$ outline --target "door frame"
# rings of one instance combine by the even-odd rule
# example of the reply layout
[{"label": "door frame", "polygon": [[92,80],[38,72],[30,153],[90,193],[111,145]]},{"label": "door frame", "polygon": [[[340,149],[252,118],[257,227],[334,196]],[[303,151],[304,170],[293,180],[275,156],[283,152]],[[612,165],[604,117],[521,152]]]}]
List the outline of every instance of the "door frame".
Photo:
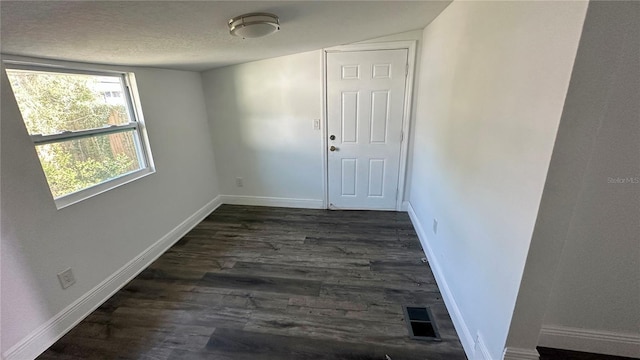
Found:
[{"label": "door frame", "polygon": [[328,170],[328,136],[327,125],[328,127],[327,108],[328,103],[327,94],[327,59],[328,53],[349,52],[405,49],[408,51],[407,58],[407,74],[405,84],[405,95],[402,122],[402,135],[398,180],[398,187],[396,199],[396,211],[403,211],[403,201],[405,188],[408,154],[409,135],[411,118],[416,56],[416,40],[408,40],[404,41],[398,41],[344,45],[322,49],[322,147],[323,169],[323,183],[324,189],[323,208],[329,209]]}]

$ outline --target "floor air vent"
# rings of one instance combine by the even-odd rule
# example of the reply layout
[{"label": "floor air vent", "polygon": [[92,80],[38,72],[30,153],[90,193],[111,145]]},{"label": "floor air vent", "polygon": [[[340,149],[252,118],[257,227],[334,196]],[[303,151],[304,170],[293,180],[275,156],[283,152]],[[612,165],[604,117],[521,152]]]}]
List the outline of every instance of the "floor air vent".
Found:
[{"label": "floor air vent", "polygon": [[413,339],[420,340],[441,341],[437,326],[434,318],[429,307],[411,306],[404,306],[404,312],[405,318],[410,336]]}]

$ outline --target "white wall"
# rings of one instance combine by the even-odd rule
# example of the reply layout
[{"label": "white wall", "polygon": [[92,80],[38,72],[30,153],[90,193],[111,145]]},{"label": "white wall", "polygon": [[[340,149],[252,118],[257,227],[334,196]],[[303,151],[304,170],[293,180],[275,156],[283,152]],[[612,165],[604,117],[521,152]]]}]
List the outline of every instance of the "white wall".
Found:
[{"label": "white wall", "polygon": [[[286,56],[215,69],[203,73],[204,88],[216,159],[220,188],[226,202],[250,204],[314,207],[322,207],[324,193],[322,177],[323,160],[322,155],[323,140],[322,131],[313,129],[313,120],[322,118],[322,50]],[[421,40],[422,31],[410,31],[361,42],[366,43],[405,40]],[[236,177],[243,177],[244,187],[236,187]]]},{"label": "white wall", "polygon": [[[210,202],[218,195],[211,140],[207,121],[200,73],[140,68],[127,70],[135,72],[157,173],[146,177],[60,210],[56,209],[34,148],[22,121],[5,73],[2,68],[1,151],[2,199],[1,277],[2,300],[2,349],[6,351],[43,326],[62,310],[87,294],[94,288]],[[76,284],[65,290],[61,289],[55,274],[71,266],[76,276]],[[41,346],[65,329],[55,327],[38,336],[30,346]],[[109,283],[113,289],[123,284]]]},{"label": "white wall", "polygon": [[[593,84],[587,91],[597,91],[603,102],[598,112],[600,124],[578,202],[574,210],[572,226],[569,230],[547,314],[546,323],[638,333],[640,321],[640,151],[640,56],[640,3],[620,2],[616,3],[595,3],[590,6],[590,16],[585,26],[593,32],[602,32],[603,27],[616,27],[587,51],[590,59],[577,58],[576,81],[592,76],[594,71],[607,71],[607,83]],[[603,66],[600,59],[594,65],[594,56],[602,57],[602,49],[607,49],[612,62]],[[579,107],[587,104],[578,103],[570,105]],[[576,89],[583,96],[586,91]]]},{"label": "white wall", "polygon": [[[411,214],[440,285],[466,351],[470,358],[500,359],[502,355],[559,122],[587,6],[587,2],[454,2],[424,31],[416,124],[413,136],[413,169],[410,192]],[[434,217],[439,221],[437,235],[431,230]]]},{"label": "white wall", "polygon": [[592,2],[589,7],[561,122],[528,260],[509,338],[510,345],[522,347],[545,346],[625,356],[640,357],[640,144],[640,17],[640,2]]},{"label": "white wall", "polygon": [[[640,2],[616,2],[590,5],[590,19],[585,26],[592,26],[591,31],[601,33],[603,27],[617,27],[605,37],[599,37],[597,45],[584,52],[590,59],[577,58],[575,82],[592,77],[595,71],[607,72],[606,82],[591,85],[588,89],[576,89],[581,99],[566,106],[585,107],[586,94],[597,92],[601,101],[599,111],[591,114],[599,117],[600,123],[582,184],[578,201],[572,215],[572,219],[547,311],[545,324],[639,334],[640,328],[640,98]],[[603,49],[607,49],[611,62],[604,65],[593,57],[602,57]],[[585,120],[581,119],[566,126],[580,126]],[[638,352],[632,355],[640,356],[640,347]]]},{"label": "white wall", "polygon": [[[322,207],[323,194],[322,169],[322,131],[313,129],[313,119],[321,119],[322,84],[321,51],[314,51],[216,69],[203,73],[203,83],[213,141],[221,193],[235,197],[241,196],[246,204],[263,197],[282,199],[306,200],[301,205]],[[236,187],[236,177],[243,177],[244,187]]]}]

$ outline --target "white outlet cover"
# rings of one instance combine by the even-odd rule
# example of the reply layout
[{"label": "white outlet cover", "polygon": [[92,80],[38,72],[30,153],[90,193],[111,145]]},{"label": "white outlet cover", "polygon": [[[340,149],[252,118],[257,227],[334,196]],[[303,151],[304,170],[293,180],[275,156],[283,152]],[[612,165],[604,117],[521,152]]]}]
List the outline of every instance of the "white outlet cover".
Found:
[{"label": "white outlet cover", "polygon": [[57,274],[58,278],[63,289],[65,289],[69,287],[74,284],[75,284],[76,281],[71,268],[69,268],[65,270],[64,271]]}]

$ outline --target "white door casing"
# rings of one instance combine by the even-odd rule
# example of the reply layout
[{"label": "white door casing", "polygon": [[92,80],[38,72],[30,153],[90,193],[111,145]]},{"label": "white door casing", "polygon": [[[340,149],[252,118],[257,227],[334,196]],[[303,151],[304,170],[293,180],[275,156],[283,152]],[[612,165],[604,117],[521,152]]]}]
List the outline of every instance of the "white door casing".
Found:
[{"label": "white door casing", "polygon": [[327,111],[327,145],[329,149],[327,160],[329,209],[366,209],[395,210],[397,201],[403,127],[408,56],[408,49],[355,51],[327,53],[326,73]]}]

